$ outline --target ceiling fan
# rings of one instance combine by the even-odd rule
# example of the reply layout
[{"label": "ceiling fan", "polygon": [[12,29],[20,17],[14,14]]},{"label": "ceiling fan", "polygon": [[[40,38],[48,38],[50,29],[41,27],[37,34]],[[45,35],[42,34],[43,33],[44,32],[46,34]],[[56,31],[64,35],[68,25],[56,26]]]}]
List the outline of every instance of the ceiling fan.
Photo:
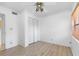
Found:
[{"label": "ceiling fan", "polygon": [[36,12],[40,11],[43,12],[44,11],[44,7],[50,5],[56,5],[56,2],[53,3],[49,2],[50,3],[46,2],[36,2],[35,4],[36,8]]},{"label": "ceiling fan", "polygon": [[44,10],[43,5],[44,7],[44,3],[42,2],[36,2],[35,6],[36,4],[36,12],[40,11],[43,12]]}]

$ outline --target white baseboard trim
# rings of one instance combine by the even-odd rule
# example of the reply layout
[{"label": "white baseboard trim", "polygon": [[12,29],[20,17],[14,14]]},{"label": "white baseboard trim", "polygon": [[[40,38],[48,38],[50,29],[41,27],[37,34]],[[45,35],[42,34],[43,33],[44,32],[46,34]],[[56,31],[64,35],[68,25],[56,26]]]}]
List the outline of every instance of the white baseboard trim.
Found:
[{"label": "white baseboard trim", "polygon": [[42,40],[40,41],[45,42],[58,45],[69,47],[71,46],[69,45],[63,44],[54,42]]}]

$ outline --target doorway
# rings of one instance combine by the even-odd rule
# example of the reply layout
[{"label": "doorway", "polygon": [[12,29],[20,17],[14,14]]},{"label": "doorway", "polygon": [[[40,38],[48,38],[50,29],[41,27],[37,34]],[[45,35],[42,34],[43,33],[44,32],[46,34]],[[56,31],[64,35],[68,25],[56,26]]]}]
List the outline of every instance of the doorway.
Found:
[{"label": "doorway", "polygon": [[4,14],[0,14],[0,51],[4,50],[5,48],[5,15]]}]

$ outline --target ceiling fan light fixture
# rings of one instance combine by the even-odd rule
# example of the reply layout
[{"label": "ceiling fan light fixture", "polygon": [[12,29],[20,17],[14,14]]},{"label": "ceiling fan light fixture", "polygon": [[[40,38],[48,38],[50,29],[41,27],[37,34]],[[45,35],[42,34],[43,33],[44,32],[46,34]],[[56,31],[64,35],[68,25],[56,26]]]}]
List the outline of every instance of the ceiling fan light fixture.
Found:
[{"label": "ceiling fan light fixture", "polygon": [[37,9],[36,7],[36,12],[39,11],[38,7]]},{"label": "ceiling fan light fixture", "polygon": [[40,12],[43,12],[43,8],[39,9],[42,11]]},{"label": "ceiling fan light fixture", "polygon": [[41,2],[37,2],[36,5],[36,12],[40,11],[43,12],[44,11],[43,7],[43,3]]}]

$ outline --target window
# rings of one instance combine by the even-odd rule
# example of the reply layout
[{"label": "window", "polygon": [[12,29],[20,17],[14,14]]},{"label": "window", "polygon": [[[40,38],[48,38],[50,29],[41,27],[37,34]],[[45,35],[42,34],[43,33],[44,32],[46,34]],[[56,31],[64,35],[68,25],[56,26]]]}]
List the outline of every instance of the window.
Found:
[{"label": "window", "polygon": [[79,38],[79,3],[78,3],[75,9],[72,14],[72,32],[73,36],[75,36],[78,40]]}]

